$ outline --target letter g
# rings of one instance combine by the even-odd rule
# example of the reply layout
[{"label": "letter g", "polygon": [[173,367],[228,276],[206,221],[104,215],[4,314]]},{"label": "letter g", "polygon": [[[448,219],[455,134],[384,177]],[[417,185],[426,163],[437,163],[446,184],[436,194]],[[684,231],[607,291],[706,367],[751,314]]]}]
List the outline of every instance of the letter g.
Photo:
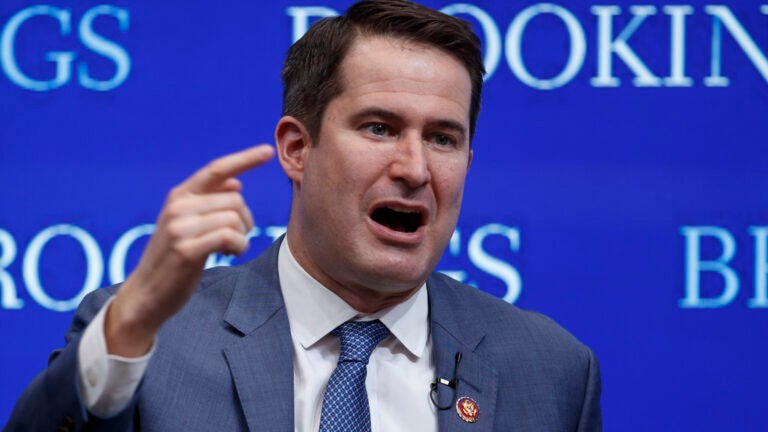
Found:
[{"label": "letter g", "polygon": [[73,52],[61,52],[53,51],[46,54],[46,59],[56,63],[56,74],[54,78],[46,81],[33,79],[22,72],[17,64],[14,46],[17,32],[24,23],[33,17],[45,15],[53,17],[59,21],[61,35],[66,36],[70,33],[71,13],[67,10],[47,5],[37,5],[21,10],[10,18],[0,37],[0,65],[10,80],[22,88],[34,91],[47,91],[61,86],[67,83],[71,76],[71,64],[75,56]]}]

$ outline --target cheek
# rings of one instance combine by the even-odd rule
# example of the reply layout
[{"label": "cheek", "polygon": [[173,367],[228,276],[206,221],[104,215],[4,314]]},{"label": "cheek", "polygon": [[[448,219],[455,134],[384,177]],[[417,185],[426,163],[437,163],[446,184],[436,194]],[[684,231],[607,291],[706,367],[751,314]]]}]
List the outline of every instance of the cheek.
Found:
[{"label": "cheek", "polygon": [[365,154],[358,149],[338,147],[331,151],[327,151],[312,164],[308,180],[314,182],[313,193],[321,195],[325,206],[332,213],[346,214],[358,208],[365,195],[366,191],[370,189],[372,167],[365,162]]},{"label": "cheek", "polygon": [[433,173],[433,182],[435,191],[439,204],[443,207],[447,207],[451,208],[460,206],[461,202],[466,174],[467,174],[466,165],[462,165],[454,163],[442,167],[443,169]]},{"label": "cheek", "polygon": [[384,147],[366,146],[364,142],[360,146],[351,146],[344,154],[340,156],[330,168],[338,178],[340,188],[356,195],[359,197],[365,194],[367,190],[373,189],[375,184],[382,179],[386,179],[387,166],[392,157]]}]

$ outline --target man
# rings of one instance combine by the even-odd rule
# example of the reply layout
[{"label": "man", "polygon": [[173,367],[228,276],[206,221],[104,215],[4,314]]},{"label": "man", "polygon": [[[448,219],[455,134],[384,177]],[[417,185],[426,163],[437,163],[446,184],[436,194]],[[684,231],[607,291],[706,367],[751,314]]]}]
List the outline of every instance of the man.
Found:
[{"label": "man", "polygon": [[[471,142],[479,108],[483,69],[478,41],[465,22],[402,0],[363,1],[350,8],[344,17],[322,20],[291,48],[284,69],[284,113],[275,131],[277,158],[292,183],[293,198],[287,234],[254,261],[242,266],[201,271],[206,258],[212,252],[243,253],[253,221],[235,176],[272,158],[273,149],[263,145],[215,160],[170,192],[153,235],[137,267],[123,285],[92,293],[78,309],[65,346],[20,398],[7,430],[254,430],[491,431],[600,431],[600,384],[597,364],[590,350],[543,316],[523,311],[433,271],[456,225],[466,176],[472,157]],[[348,360],[347,341],[375,326],[377,335],[363,360]],[[359,394],[350,404],[345,368],[354,364]],[[338,426],[353,416],[357,426]]]}]

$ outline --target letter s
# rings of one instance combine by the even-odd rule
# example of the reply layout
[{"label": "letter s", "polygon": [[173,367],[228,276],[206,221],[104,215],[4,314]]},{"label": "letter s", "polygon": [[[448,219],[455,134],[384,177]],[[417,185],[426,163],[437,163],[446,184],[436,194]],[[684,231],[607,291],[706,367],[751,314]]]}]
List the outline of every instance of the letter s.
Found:
[{"label": "letter s", "polygon": [[500,224],[489,224],[479,228],[473,233],[468,244],[468,254],[470,259],[480,270],[497,277],[503,281],[507,288],[507,292],[502,298],[509,303],[515,303],[521,292],[522,282],[521,277],[517,269],[508,263],[489,254],[483,249],[482,245],[485,238],[491,235],[504,235],[509,241],[511,251],[516,252],[520,246],[520,238],[519,229]]},{"label": "letter s", "polygon": [[129,26],[130,19],[128,10],[109,5],[99,5],[88,10],[83,16],[79,25],[79,37],[83,44],[92,51],[115,62],[116,70],[114,76],[107,80],[95,80],[89,74],[87,65],[83,63],[78,64],[78,81],[85,88],[97,91],[109,91],[121,85],[127,78],[131,68],[131,60],[129,55],[123,47],[111,41],[96,33],[93,29],[93,20],[100,15],[109,15],[117,18],[120,32],[126,32]]}]

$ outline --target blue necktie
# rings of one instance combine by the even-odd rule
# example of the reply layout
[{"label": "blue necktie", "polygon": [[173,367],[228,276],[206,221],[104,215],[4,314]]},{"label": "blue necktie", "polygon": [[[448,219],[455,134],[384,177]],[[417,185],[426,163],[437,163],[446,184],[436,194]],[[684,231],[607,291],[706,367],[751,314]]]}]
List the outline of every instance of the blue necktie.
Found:
[{"label": "blue necktie", "polygon": [[379,320],[366,322],[346,322],[331,332],[340,338],[341,349],[338,363],[328,382],[323,401],[320,423],[320,432],[369,432],[371,428],[369,405],[365,384],[368,361],[373,350],[381,341],[389,335],[389,331]]}]

